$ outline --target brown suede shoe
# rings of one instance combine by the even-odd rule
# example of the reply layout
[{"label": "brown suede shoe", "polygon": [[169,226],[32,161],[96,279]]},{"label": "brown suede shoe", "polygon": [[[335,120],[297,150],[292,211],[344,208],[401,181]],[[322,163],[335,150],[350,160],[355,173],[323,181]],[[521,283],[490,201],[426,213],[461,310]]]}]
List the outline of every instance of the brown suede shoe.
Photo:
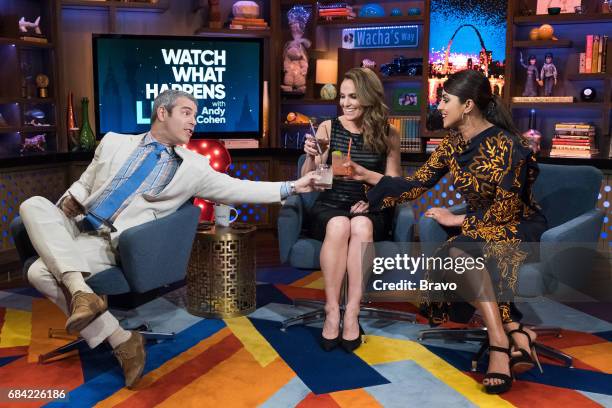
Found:
[{"label": "brown suede shoe", "polygon": [[78,291],[72,296],[71,307],[71,313],[66,323],[66,330],[70,333],[78,333],[88,325],[92,321],[107,309],[106,302],[96,294]]},{"label": "brown suede shoe", "polygon": [[135,385],[142,375],[145,363],[146,355],[144,346],[145,342],[143,336],[136,331],[131,331],[131,335],[129,339],[119,345],[113,352],[123,370],[124,374],[126,387],[130,389]]}]

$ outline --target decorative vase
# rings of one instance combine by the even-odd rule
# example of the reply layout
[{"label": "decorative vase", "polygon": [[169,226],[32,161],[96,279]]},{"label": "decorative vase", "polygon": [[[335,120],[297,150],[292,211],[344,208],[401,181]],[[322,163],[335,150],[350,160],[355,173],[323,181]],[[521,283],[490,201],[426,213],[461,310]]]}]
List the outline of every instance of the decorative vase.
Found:
[{"label": "decorative vase", "polygon": [[73,103],[73,93],[69,91],[67,106],[67,121],[66,119],[68,138],[69,148],[73,151],[78,151],[80,146],[79,135],[79,129],[76,124]]},{"label": "decorative vase", "polygon": [[95,136],[93,131],[90,125],[88,117],[88,108],[89,100],[85,96],[82,100],[82,124],[80,133],[79,138],[80,146],[83,151],[93,151],[95,148]]},{"label": "decorative vase", "polygon": [[325,84],[321,89],[320,94],[322,99],[325,100],[332,100],[336,98],[337,94],[336,87],[332,84]]}]

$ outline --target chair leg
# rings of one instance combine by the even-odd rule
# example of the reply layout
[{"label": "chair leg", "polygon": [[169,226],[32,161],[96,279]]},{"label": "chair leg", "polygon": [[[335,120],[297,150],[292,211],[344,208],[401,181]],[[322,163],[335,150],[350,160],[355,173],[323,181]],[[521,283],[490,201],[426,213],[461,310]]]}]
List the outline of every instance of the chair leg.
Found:
[{"label": "chair leg", "polygon": [[486,352],[489,345],[488,339],[485,339],[482,343],[480,348],[476,354],[472,357],[471,366],[471,371],[476,373],[477,369],[478,362],[480,359],[485,353]]},{"label": "chair leg", "polygon": [[[48,353],[39,356],[38,360],[39,364],[44,364],[54,358],[68,353],[79,348],[80,345],[86,341],[80,337]],[[154,332],[150,329],[149,325],[145,323],[135,328],[127,328],[124,330],[137,331],[144,337],[145,340],[173,340],[175,337],[175,333]],[[57,329],[49,328],[49,338],[59,337],[68,335],[64,329]]]},{"label": "chair leg", "polygon": [[412,323],[416,323],[416,315],[412,313],[393,310],[387,309],[382,309],[371,307],[366,306],[362,306],[359,313],[360,317],[367,318],[372,318],[376,319],[387,320],[404,321]]},{"label": "chair leg", "polygon": [[568,368],[573,368],[573,358],[557,349],[550,347],[538,342],[535,342],[535,346],[536,350],[539,354],[543,355],[551,359],[557,360],[561,362]]},{"label": "chair leg", "polygon": [[43,354],[39,355],[38,362],[40,364],[45,364],[50,360],[56,357],[63,355],[72,351],[77,350],[80,345],[86,341],[82,337],[75,340],[48,353]]},{"label": "chair leg", "polygon": [[289,327],[298,324],[307,324],[316,322],[321,321],[325,318],[325,313],[324,309],[317,309],[317,310],[306,313],[287,319],[283,321],[281,327],[281,331],[285,331]]},{"label": "chair leg", "polygon": [[481,328],[457,329],[436,328],[423,330],[419,332],[418,340],[421,341],[427,339],[433,339],[452,340],[464,342],[467,341],[475,341],[480,342],[487,339],[487,331],[485,327]]},{"label": "chair leg", "polygon": [[294,307],[308,307],[317,309],[320,308],[324,307],[325,303],[324,301],[315,300],[307,299],[295,299],[293,303]]},{"label": "chair leg", "polygon": [[530,327],[530,329],[534,331],[538,336],[548,336],[548,335],[557,337],[558,338],[562,338],[562,329],[559,327],[540,326],[536,326],[534,327]]}]

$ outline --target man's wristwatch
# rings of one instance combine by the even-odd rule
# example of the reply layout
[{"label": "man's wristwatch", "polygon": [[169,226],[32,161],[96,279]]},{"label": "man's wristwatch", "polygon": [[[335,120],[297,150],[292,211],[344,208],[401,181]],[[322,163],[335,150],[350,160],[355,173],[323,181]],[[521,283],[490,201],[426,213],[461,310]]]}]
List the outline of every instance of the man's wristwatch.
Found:
[{"label": "man's wristwatch", "polygon": [[296,194],[296,192],[295,181],[290,181],[289,184],[289,194],[292,195]]}]

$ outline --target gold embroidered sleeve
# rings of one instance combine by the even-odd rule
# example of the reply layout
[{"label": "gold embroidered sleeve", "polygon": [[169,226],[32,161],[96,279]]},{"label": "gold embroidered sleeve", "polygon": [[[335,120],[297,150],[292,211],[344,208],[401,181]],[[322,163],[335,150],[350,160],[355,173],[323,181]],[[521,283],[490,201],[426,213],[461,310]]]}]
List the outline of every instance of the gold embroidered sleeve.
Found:
[{"label": "gold embroidered sleeve", "polygon": [[368,192],[368,199],[371,208],[387,208],[403,202],[413,200],[432,187],[448,172],[448,158],[452,152],[452,148],[448,138],[444,138],[440,144],[425,163],[411,176],[405,178],[399,177],[392,177],[386,176],[381,179],[377,185]]}]

